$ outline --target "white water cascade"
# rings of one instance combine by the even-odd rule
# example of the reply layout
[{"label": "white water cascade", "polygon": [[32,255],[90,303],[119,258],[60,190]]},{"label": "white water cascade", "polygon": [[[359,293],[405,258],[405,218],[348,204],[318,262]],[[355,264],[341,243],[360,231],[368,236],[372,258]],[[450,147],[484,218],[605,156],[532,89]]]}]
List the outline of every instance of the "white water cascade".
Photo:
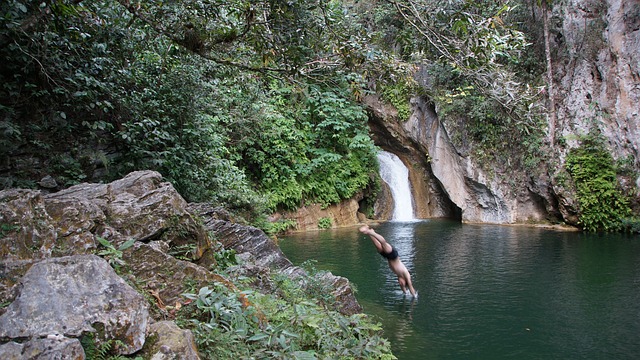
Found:
[{"label": "white water cascade", "polygon": [[408,169],[400,159],[395,154],[384,151],[380,151],[377,156],[380,166],[380,176],[390,187],[394,201],[394,208],[392,220],[397,221],[410,221],[415,220],[412,195],[410,188],[408,173]]}]

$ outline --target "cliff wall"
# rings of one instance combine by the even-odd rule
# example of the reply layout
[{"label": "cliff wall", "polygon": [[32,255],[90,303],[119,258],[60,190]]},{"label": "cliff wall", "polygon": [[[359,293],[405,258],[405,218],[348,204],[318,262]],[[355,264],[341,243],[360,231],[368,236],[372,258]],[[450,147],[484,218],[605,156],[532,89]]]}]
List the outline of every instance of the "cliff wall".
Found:
[{"label": "cliff wall", "polygon": [[[563,168],[567,152],[578,144],[579,137],[586,134],[595,126],[601,131],[615,160],[627,162],[638,174],[640,167],[640,106],[640,1],[609,0],[605,1],[572,0],[556,4],[551,17],[552,58],[558,119],[556,131],[558,141],[550,147],[551,164],[541,162],[538,175],[515,170],[500,163],[480,163],[462,149],[457,149],[449,138],[450,130],[428,98],[418,96],[412,100],[413,113],[407,121],[399,121],[394,111],[372,96],[365,99],[371,118],[370,124],[377,145],[400,156],[409,168],[419,217],[455,217],[467,222],[508,224],[519,223],[562,222],[577,225],[577,203],[574,195],[555,180]],[[640,189],[640,178],[620,179],[630,193]]]}]

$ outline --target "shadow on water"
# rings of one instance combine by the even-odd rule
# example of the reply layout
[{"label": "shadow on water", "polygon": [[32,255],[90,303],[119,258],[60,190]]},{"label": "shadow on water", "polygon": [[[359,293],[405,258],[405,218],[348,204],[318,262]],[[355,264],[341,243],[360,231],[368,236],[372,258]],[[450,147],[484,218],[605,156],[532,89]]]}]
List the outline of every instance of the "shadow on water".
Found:
[{"label": "shadow on water", "polygon": [[392,343],[394,354],[400,359],[635,359],[640,351],[640,238],[621,235],[589,235],[554,231],[536,228],[463,224],[443,219],[411,222],[390,222],[378,225],[375,229],[397,248],[400,257],[412,274],[420,298],[416,300],[402,294],[395,277],[368,238],[357,231],[357,227],[295,234],[282,239],[281,248],[296,265],[313,258],[317,261],[316,267],[350,279],[357,289],[357,297],[366,312],[382,321],[386,336]]}]

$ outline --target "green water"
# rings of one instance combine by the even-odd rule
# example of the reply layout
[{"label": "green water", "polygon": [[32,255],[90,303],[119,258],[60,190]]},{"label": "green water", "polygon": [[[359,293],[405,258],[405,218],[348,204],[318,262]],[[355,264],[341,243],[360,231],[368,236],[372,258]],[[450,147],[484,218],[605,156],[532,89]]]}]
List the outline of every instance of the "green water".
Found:
[{"label": "green water", "polygon": [[412,274],[419,296],[417,300],[403,295],[384,259],[376,253],[369,239],[352,228],[300,233],[280,240],[281,249],[297,265],[309,259],[317,259],[316,268],[349,278],[357,289],[357,297],[365,312],[374,316],[382,323],[395,355],[401,360],[412,359],[640,359],[640,238],[636,236],[614,235],[589,235],[532,228],[484,225],[466,225],[451,221],[430,220],[410,223],[385,223],[374,228],[397,248],[401,258]]}]

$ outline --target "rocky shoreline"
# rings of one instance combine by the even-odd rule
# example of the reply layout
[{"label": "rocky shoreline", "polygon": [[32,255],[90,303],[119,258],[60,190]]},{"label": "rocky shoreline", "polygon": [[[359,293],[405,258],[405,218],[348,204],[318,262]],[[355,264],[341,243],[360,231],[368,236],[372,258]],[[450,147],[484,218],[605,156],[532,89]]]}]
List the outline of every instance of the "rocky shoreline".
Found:
[{"label": "rocky shoreline", "polygon": [[[210,270],[216,266],[216,252],[234,249],[242,261],[227,272],[252,277],[255,291],[268,292],[275,290],[267,275],[272,272],[280,272],[294,279],[306,273],[287,259],[272,239],[259,229],[235,223],[228,213],[212,204],[189,204],[155,171],[137,171],[109,184],[82,184],[51,194],[33,190],[13,189],[0,191],[0,342],[0,359],[45,358],[85,359],[81,340],[90,334],[96,343],[115,342],[117,355],[144,354],[144,358],[170,358],[180,353],[180,359],[199,359],[192,332],[178,328],[172,318],[185,301],[183,293],[199,288],[215,280],[232,284],[233,278],[224,279]],[[362,311],[347,279],[323,273],[319,280],[329,285],[341,314],[354,314]]]}]

